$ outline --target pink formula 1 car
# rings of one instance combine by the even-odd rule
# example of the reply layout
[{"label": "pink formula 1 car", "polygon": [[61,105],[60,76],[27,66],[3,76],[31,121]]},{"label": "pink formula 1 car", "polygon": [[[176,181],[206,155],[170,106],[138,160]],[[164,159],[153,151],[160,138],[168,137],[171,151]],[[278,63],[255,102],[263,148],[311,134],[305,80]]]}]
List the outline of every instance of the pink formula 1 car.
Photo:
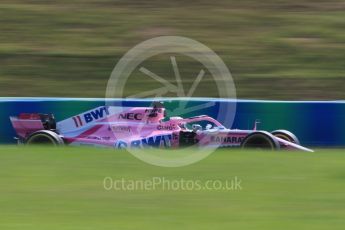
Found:
[{"label": "pink formula 1 car", "polygon": [[166,118],[165,114],[165,110],[161,104],[157,103],[151,107],[124,107],[102,106],[56,123],[53,115],[41,114],[21,114],[17,117],[10,117],[13,126],[17,134],[17,138],[20,143],[33,144],[73,145],[94,146],[121,148],[132,148],[153,147],[174,148],[186,146],[234,147],[251,148],[276,149],[293,149],[307,151],[313,151],[300,145],[298,140],[295,135],[288,131],[284,130],[279,130],[272,132],[254,130],[239,130],[227,129],[219,122],[211,117],[205,115],[187,118],[175,117]]}]

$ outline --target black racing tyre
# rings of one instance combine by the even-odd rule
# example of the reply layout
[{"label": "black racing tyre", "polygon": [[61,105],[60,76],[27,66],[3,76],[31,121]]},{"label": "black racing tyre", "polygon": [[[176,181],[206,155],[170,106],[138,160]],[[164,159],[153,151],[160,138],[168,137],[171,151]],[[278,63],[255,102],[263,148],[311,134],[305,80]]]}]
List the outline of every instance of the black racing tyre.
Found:
[{"label": "black racing tyre", "polygon": [[274,137],[271,133],[264,131],[257,131],[250,134],[243,140],[241,144],[241,148],[248,149],[258,149],[271,150],[275,150],[280,149],[280,147],[279,143]]},{"label": "black racing tyre", "polygon": [[270,133],[276,137],[280,138],[293,143],[300,145],[300,141],[299,140],[292,132],[285,130],[277,130]]},{"label": "black racing tyre", "polygon": [[52,131],[48,130],[41,130],[33,133],[25,140],[25,144],[30,145],[42,145],[59,146],[64,145],[64,142],[62,138],[56,133]]}]

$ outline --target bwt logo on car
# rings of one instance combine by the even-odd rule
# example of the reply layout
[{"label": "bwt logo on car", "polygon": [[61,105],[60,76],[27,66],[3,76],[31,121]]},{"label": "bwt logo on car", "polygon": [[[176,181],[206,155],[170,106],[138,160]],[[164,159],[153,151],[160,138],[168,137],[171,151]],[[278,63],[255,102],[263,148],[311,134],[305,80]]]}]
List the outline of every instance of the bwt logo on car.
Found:
[{"label": "bwt logo on car", "polygon": [[88,123],[92,122],[93,120],[97,120],[101,118],[103,118],[108,115],[109,115],[109,111],[108,107],[101,107],[87,113],[83,114],[85,122]]},{"label": "bwt logo on car", "polygon": [[171,145],[171,143],[172,135],[170,134],[166,135],[163,135],[153,136],[146,138],[145,138],[138,140],[131,141],[129,145],[128,146],[127,142],[119,140],[114,145],[115,148],[121,149],[129,147],[134,148],[153,147],[157,148],[162,147],[170,147]]}]

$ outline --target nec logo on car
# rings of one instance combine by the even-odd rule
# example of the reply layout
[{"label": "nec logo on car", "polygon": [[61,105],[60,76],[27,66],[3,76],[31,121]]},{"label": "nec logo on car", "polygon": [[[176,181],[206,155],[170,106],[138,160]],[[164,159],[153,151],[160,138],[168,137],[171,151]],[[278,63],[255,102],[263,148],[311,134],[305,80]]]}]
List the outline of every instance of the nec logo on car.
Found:
[{"label": "nec logo on car", "polygon": [[85,113],[84,115],[84,119],[86,123],[89,123],[93,121],[93,120],[97,120],[106,116],[107,115],[109,115],[109,112],[108,107],[102,107],[98,108],[88,113]]},{"label": "nec logo on car", "polygon": [[142,114],[138,113],[126,113],[124,114],[119,114],[118,118],[120,119],[135,120],[142,120],[143,116]]}]

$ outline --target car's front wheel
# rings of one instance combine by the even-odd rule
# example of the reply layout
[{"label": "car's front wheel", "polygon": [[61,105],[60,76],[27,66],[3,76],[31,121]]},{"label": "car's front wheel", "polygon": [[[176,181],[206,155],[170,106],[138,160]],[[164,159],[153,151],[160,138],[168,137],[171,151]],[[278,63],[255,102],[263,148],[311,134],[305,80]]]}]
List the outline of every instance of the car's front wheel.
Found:
[{"label": "car's front wheel", "polygon": [[285,130],[278,130],[271,132],[272,136],[273,134],[274,136],[290,142],[300,145],[300,141],[299,140],[292,132]]},{"label": "car's front wheel", "polygon": [[274,137],[273,135],[268,132],[262,131],[258,131],[250,134],[242,141],[241,146],[242,148],[247,149],[255,149],[272,150],[276,150],[280,148],[280,146],[278,142]]}]

